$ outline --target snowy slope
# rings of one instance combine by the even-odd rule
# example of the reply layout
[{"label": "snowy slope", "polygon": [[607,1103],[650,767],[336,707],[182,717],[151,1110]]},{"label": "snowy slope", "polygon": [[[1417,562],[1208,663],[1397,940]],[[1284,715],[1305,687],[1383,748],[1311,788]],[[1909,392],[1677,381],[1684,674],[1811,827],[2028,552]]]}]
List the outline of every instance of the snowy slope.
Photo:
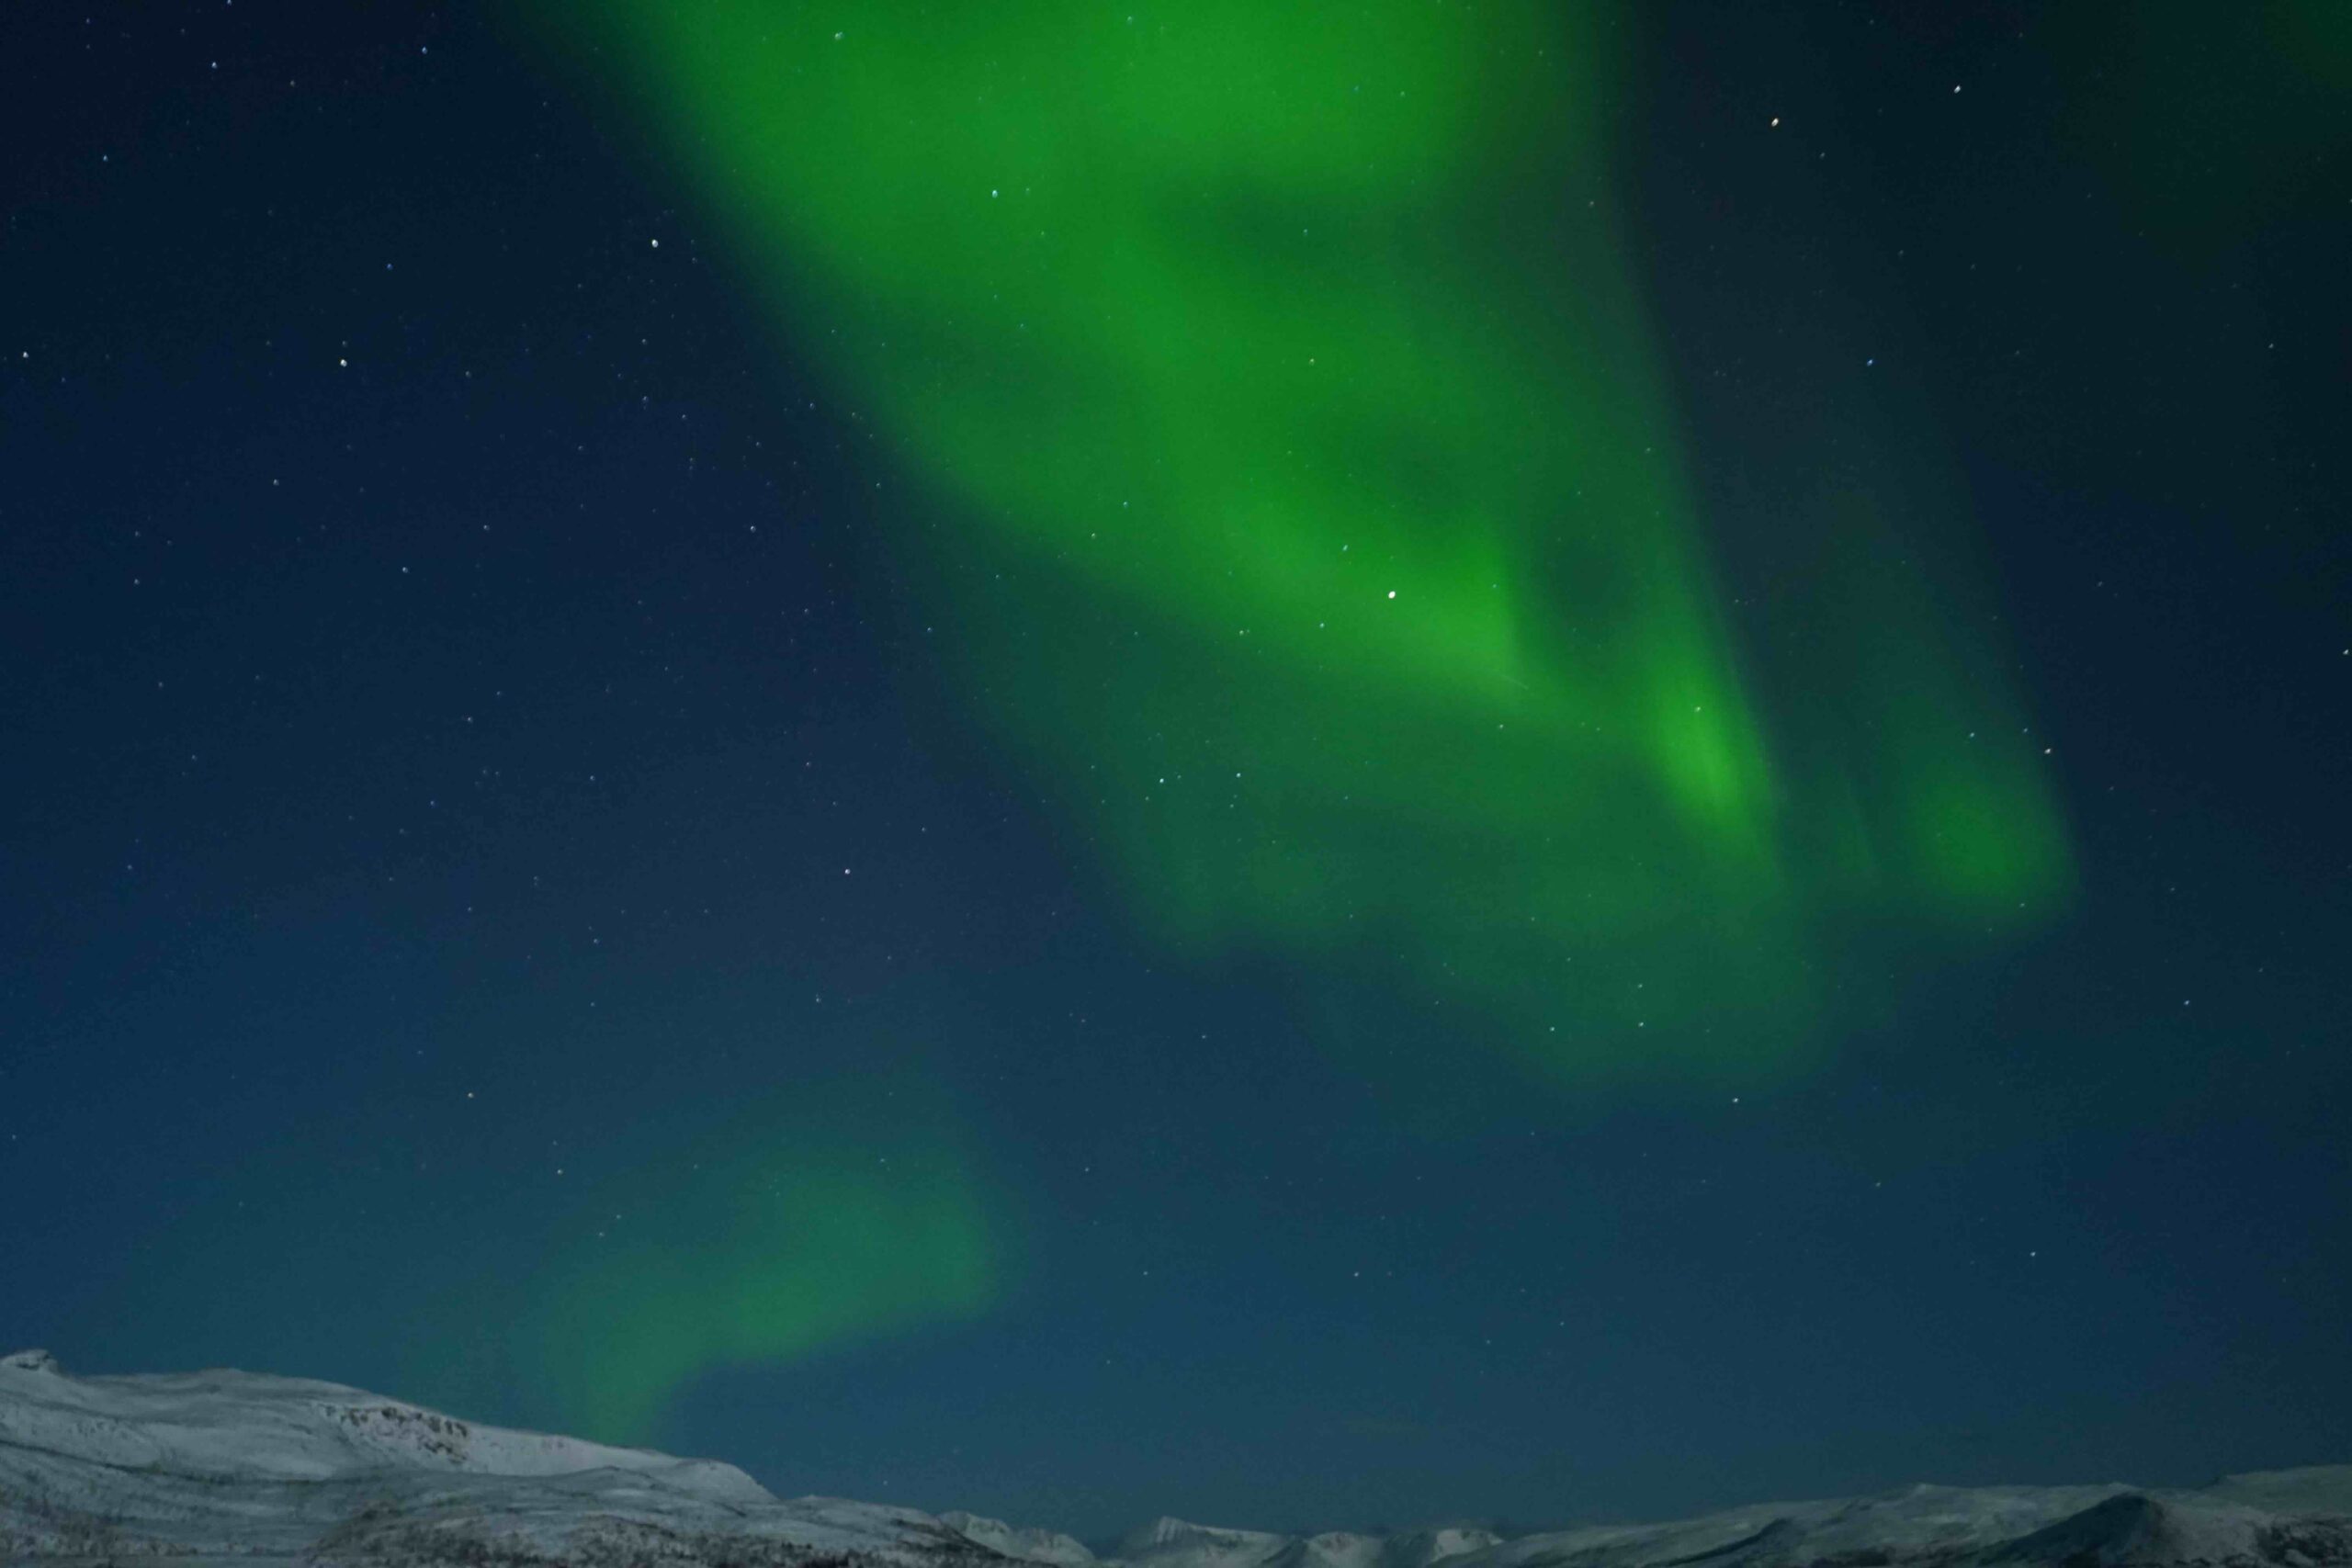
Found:
[{"label": "snowy slope", "polygon": [[[1451,1528],[1389,1536],[1333,1533],[1300,1538],[1159,1518],[1123,1536],[1100,1568],[2352,1568],[2352,1465],[2233,1476],[2197,1490],[2139,1489],[2122,1485],[1959,1488],[1921,1485],[1878,1496],[1756,1505],[1679,1521],[1584,1527],[1504,1540],[1476,1529]],[[982,1537],[1012,1556],[1028,1556],[1010,1538]],[[1036,1556],[1035,1561],[1084,1568],[1077,1558]]]},{"label": "snowy slope", "polygon": [[1957,1488],[1922,1485],[1875,1496],[1744,1507],[1686,1521],[1577,1529],[1522,1538],[1450,1562],[1447,1568],[1669,1568],[1703,1562],[1709,1568],[2309,1568],[2352,1562],[2352,1467],[2235,1477],[2196,1490],[2138,1489],[2122,1485]]},{"label": "snowy slope", "polygon": [[1050,1564],[1057,1568],[1088,1568],[1097,1561],[1091,1551],[1073,1537],[1046,1529],[1016,1528],[1002,1521],[961,1511],[950,1511],[940,1516],[942,1522],[971,1540],[1011,1558],[1025,1562]]},{"label": "snowy slope", "polygon": [[71,1377],[38,1351],[0,1359],[0,1562],[170,1555],[184,1563],[296,1562],[389,1568],[391,1564],[610,1562],[813,1565],[866,1560],[902,1567],[1001,1562],[999,1556],[916,1510],[823,1499],[777,1500],[734,1466],[479,1425],[335,1384],[228,1371],[132,1377]]},{"label": "snowy slope", "polygon": [[1165,1517],[1131,1530],[1115,1544],[1111,1562],[1121,1568],[1425,1568],[1498,1543],[1499,1538],[1486,1530],[1464,1527],[1444,1527],[1387,1536],[1334,1531],[1306,1537],[1203,1526]]},{"label": "snowy slope", "polygon": [[1159,1519],[1123,1537],[1104,1568],[2352,1568],[2352,1465],[2234,1476],[2191,1490],[2139,1489],[2122,1485],[1959,1488],[1920,1485],[1880,1496],[1757,1505],[1680,1521],[1583,1527],[1502,1541],[1482,1530],[1451,1529],[1387,1537],[1332,1534],[1300,1539]]},{"label": "snowy slope", "polygon": [[2202,1488],[1918,1486],[1871,1497],[1758,1505],[1685,1520],[1578,1528],[1505,1540],[1474,1529],[1295,1537],[1159,1519],[1127,1534],[1102,1561],[1072,1538],[985,1518],[819,1498],[779,1501],[734,1466],[479,1425],[340,1385],[233,1371],[76,1379],[36,1351],[0,1359],[0,1562],[100,1562],[167,1556],[187,1568],[299,1562],[326,1568],[422,1568],[425,1565],[667,1564],[681,1568],[1005,1568],[1008,1560],[1066,1568],[2352,1568],[2352,1465],[2233,1475]]},{"label": "snowy slope", "polygon": [[1278,1533],[1204,1526],[1163,1517],[1131,1529],[1114,1545],[1113,1558],[1133,1568],[1264,1568],[1294,1540]]}]

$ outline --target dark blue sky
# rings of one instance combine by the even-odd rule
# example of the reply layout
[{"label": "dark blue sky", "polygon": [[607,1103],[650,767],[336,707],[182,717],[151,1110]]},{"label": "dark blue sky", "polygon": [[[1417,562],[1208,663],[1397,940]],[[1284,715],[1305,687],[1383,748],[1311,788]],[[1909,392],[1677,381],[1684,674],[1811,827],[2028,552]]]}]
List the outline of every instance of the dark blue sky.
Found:
[{"label": "dark blue sky", "polygon": [[[1732,1095],[1662,1082],[1561,1101],[1466,1050],[1440,1105],[1402,1107],[1366,1060],[1430,1049],[1451,1015],[1418,1010],[1343,1058],[1304,1044],[1338,979],[1267,952],[1205,964],[1154,946],[948,680],[882,533],[906,459],[777,340],[695,201],[636,139],[498,26],[442,9],[20,6],[0,32],[0,1348],[44,1343],[82,1371],[229,1364],[336,1379],[518,1425],[562,1420],[508,1348],[508,1289],[581,1238],[549,1168],[625,1194],[735,1108],[846,1084],[878,1149],[951,1119],[1005,1232],[1006,1283],[985,1308],[705,1371],[680,1388],[645,1440],[739,1461],[771,1486],[978,1511],[1098,1535],[1157,1513],[1279,1529],[1648,1515],[1928,1480],[2169,1482],[2352,1456],[2352,1177],[2343,1128],[2352,933],[2352,529],[2346,523],[2352,165],[2342,28],[2290,61],[2270,9],[1998,6],[1933,22],[1901,7],[1673,4],[1643,12],[1619,136],[1635,257],[1735,606],[1804,589],[1774,509],[1858,462],[1959,485],[2015,681],[2051,753],[2080,886],[2063,920],[1968,955],[1857,938],[1823,956],[1833,1008],[1810,1064]],[[1867,459],[1854,433],[1854,358],[1890,375]]]}]

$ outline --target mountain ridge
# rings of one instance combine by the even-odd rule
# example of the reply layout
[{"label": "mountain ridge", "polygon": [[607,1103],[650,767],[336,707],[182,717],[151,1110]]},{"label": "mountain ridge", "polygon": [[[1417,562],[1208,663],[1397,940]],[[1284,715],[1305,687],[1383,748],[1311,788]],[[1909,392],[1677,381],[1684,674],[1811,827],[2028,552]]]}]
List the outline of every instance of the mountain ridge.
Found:
[{"label": "mountain ridge", "polygon": [[978,1516],[821,1497],[780,1499],[732,1464],[485,1425],[339,1384],[230,1370],[77,1378],[43,1351],[0,1356],[0,1562],[87,1563],[163,1555],[187,1568],[302,1564],[309,1568],[516,1568],[662,1564],[685,1568],[2352,1568],[2352,1464],[2225,1475],[2202,1487],[1916,1485],[1875,1495],[1751,1505],[1684,1519],[1579,1526],[1507,1540],[1472,1526],[1443,1526],[1383,1535],[1341,1531],[1296,1536],[1159,1517],[1125,1533],[1103,1557],[1069,1535]]}]

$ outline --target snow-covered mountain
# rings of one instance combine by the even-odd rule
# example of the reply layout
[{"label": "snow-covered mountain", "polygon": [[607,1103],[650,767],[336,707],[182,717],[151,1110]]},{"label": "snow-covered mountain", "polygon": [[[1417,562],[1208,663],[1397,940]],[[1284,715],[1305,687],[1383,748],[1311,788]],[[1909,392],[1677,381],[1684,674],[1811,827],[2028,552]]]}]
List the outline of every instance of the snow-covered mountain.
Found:
[{"label": "snow-covered mountain", "polygon": [[1334,1533],[1302,1538],[1158,1519],[1122,1537],[1106,1568],[2352,1568],[2352,1464],[2233,1476],[2194,1489],[2146,1489],[2122,1485],[1954,1488],[1924,1484],[1877,1496],[1754,1505],[1684,1520],[1580,1527],[1504,1540],[1487,1531],[1458,1527],[1383,1537]]},{"label": "snow-covered mountain", "polygon": [[187,1568],[298,1562],[324,1568],[423,1568],[429,1564],[731,1564],[807,1568],[1002,1565],[1003,1556],[916,1510],[821,1498],[780,1501],[732,1465],[483,1426],[337,1384],[233,1371],[74,1378],[40,1351],[0,1359],[0,1562],[107,1562],[166,1556]]},{"label": "snow-covered mountain", "polygon": [[1461,1525],[1393,1535],[1353,1535],[1346,1530],[1329,1530],[1321,1535],[1273,1535],[1266,1530],[1227,1530],[1178,1518],[1158,1518],[1122,1536],[1110,1559],[1119,1568],[1425,1568],[1500,1544],[1500,1535]]},{"label": "snow-covered mountain", "polygon": [[1385,1536],[1334,1531],[1306,1537],[1201,1526],[1165,1517],[1130,1531],[1116,1543],[1114,1560],[1124,1568],[1424,1568],[1499,1544],[1500,1538],[1488,1531],[1466,1527],[1449,1527]]},{"label": "snow-covered mountain", "polygon": [[1087,1568],[1097,1562],[1094,1552],[1069,1535],[1041,1529],[1013,1527],[1003,1521],[958,1510],[941,1514],[941,1521],[967,1539],[1018,1562],[1050,1564],[1057,1568]]},{"label": "snow-covered mountain", "polygon": [[165,1556],[188,1568],[298,1562],[321,1568],[664,1564],[678,1568],[1004,1568],[1021,1562],[1067,1568],[2352,1568],[2352,1464],[2232,1476],[2200,1488],[1920,1486],[1872,1497],[1758,1505],[1674,1522],[1584,1527],[1505,1540],[1473,1528],[1296,1537],[1159,1519],[1127,1534],[1103,1560],[1071,1537],[982,1517],[820,1498],[779,1500],[731,1465],[483,1426],[335,1384],[236,1372],[74,1378],[39,1351],[0,1359],[0,1562],[107,1562]]},{"label": "snow-covered mountain", "polygon": [[1876,1496],[1750,1506],[1673,1523],[1577,1529],[1521,1538],[1462,1560],[1467,1568],[1658,1568],[1704,1562],[1708,1568],[2310,1568],[2352,1562],[2352,1465],[2230,1477],[2196,1490],[2142,1489],[2122,1485],[1960,1488],[1923,1485]]}]

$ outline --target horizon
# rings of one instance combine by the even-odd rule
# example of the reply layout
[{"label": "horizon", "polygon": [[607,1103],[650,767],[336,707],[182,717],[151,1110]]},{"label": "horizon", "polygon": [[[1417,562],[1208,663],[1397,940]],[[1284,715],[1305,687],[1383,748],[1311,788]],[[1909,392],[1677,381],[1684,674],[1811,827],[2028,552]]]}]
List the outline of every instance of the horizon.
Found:
[{"label": "horizon", "polygon": [[[1000,1519],[956,1507],[929,1507],[922,1511],[948,1523],[960,1519],[1026,1532],[1044,1532],[1080,1545],[1100,1561],[1136,1562],[1138,1557],[1116,1552],[1128,1539],[1172,1526],[1205,1535],[1251,1537],[1300,1544],[1337,1537],[1388,1540],[1455,1532],[1488,1536],[1493,1545],[1507,1545],[1538,1536],[1676,1524],[1763,1508],[1811,1506],[1863,1500],[1851,1497],[1758,1498],[1672,1518],[1589,1516],[1542,1524],[1453,1517],[1413,1523],[1281,1528],[1155,1516],[1098,1539],[1084,1539],[1031,1521]],[[384,1391],[357,1389],[297,1375],[224,1366],[158,1371],[85,1373],[64,1366],[51,1351],[31,1348],[0,1355],[0,1369],[40,1371],[75,1382],[141,1382],[213,1376],[317,1385],[396,1403],[477,1428],[491,1426],[457,1412],[415,1405]],[[2195,1494],[2249,1480],[2322,1472],[2352,1472],[2352,1461],[2321,1461],[2268,1471],[2221,1474],[2187,1487],[2151,1486],[2130,1481],[2007,1482],[1963,1488],[1925,1479],[1864,1495],[1869,1498],[1896,1498],[1926,1493],[2114,1490],[2125,1494]],[[698,1463],[730,1463],[722,1454],[674,1455],[639,1450]],[[552,1436],[581,1442],[566,1435],[521,1432],[526,1436]]]}]

